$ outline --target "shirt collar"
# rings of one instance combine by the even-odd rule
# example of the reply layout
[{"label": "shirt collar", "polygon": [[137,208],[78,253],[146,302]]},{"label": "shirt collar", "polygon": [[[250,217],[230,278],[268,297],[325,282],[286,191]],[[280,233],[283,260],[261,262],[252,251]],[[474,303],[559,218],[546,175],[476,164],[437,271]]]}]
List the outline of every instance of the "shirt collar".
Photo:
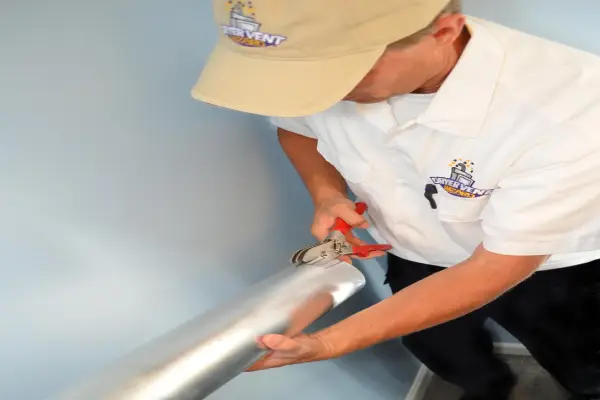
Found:
[{"label": "shirt collar", "polygon": [[502,44],[486,26],[480,21],[472,17],[467,17],[467,27],[471,34],[471,38],[453,71],[449,75],[425,112],[417,119],[417,123],[441,131],[462,136],[473,137],[477,136],[484,125],[488,110],[492,101],[504,62],[505,54]]},{"label": "shirt collar", "polygon": [[[462,136],[471,137],[477,136],[483,127],[496,87],[503,66],[505,54],[501,42],[484,26],[484,22],[472,17],[467,17],[467,27],[471,34],[471,38],[457,64],[436,94],[428,108],[416,119],[415,123],[440,131]],[[375,104],[360,104],[352,103],[356,110],[371,123],[387,133],[397,126],[389,101]]]}]

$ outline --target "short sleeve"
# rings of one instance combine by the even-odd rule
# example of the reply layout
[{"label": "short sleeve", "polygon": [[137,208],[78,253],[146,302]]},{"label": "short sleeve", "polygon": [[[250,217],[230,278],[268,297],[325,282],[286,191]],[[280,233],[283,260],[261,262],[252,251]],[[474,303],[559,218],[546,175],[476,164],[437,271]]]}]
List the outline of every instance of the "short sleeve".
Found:
[{"label": "short sleeve", "polygon": [[570,131],[546,140],[528,151],[514,164],[500,181],[482,215],[483,245],[488,251],[509,255],[551,255],[590,251],[600,249],[600,132],[593,134],[586,132]]},{"label": "short sleeve", "polygon": [[270,123],[279,128],[285,129],[285,130],[305,136],[312,138],[317,138],[315,134],[312,130],[308,125],[304,117],[291,118],[275,117],[270,117],[269,119]]}]

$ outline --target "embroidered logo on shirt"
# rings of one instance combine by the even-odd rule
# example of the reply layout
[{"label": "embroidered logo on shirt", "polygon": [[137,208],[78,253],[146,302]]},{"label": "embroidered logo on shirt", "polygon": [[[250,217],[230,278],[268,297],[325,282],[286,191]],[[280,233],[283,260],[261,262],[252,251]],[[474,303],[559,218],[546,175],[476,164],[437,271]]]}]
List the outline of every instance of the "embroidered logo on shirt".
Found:
[{"label": "embroidered logo on shirt", "polygon": [[465,198],[476,198],[491,195],[494,189],[480,189],[475,187],[475,180],[473,179],[474,167],[475,163],[469,160],[455,159],[449,164],[451,169],[450,173],[450,177],[430,177],[433,183],[442,187],[445,191],[454,196]]},{"label": "embroidered logo on shirt", "polygon": [[261,23],[256,20],[254,5],[251,0],[243,1],[227,0],[227,6],[229,10],[230,20],[229,25],[221,25],[224,34],[237,44],[249,47],[277,47],[287,39],[285,36],[262,32],[260,31]]}]

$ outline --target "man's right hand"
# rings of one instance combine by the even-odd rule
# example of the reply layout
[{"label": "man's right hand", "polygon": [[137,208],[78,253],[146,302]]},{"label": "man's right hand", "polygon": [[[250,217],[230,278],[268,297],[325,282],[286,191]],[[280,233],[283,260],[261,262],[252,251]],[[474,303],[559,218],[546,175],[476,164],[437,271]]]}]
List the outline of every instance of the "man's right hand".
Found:
[{"label": "man's right hand", "polygon": [[[356,205],[346,197],[347,186],[345,180],[335,167],[325,160],[317,148],[318,140],[283,129],[278,127],[278,137],[283,149],[305,184],[315,204],[315,214],[311,232],[320,241],[324,240],[329,234],[335,222],[336,218],[340,218],[355,228],[367,228],[368,224],[364,217],[355,211]],[[354,245],[361,245],[365,244],[351,234],[347,236],[347,240]],[[373,252],[369,258],[384,255],[384,252]],[[351,261],[348,257],[343,261]]]},{"label": "man's right hand", "polygon": [[[314,219],[311,231],[317,240],[322,241],[328,236],[337,218],[340,218],[355,228],[364,229],[368,228],[369,224],[364,217],[356,212],[356,204],[348,198],[341,196],[328,198],[315,204],[315,212]],[[364,245],[367,244],[352,234],[348,234],[346,238],[352,245]],[[373,258],[386,255],[382,250],[377,252],[373,252],[366,258]],[[350,260],[344,257],[345,262]]]}]

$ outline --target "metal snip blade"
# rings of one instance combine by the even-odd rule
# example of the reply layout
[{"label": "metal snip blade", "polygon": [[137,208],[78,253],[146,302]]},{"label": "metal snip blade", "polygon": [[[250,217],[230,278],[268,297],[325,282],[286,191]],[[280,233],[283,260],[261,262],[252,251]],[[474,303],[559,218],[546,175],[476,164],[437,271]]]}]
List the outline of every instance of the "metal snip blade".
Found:
[{"label": "metal snip blade", "polygon": [[290,260],[290,262],[291,264],[296,266],[302,263],[304,258],[305,253],[308,251],[308,248],[304,248],[306,249],[301,249],[295,252],[292,256]]},{"label": "metal snip blade", "polygon": [[328,254],[329,243],[319,243],[299,250],[295,252],[291,258],[290,262],[295,266],[303,264],[310,264],[327,257],[329,253]]}]

